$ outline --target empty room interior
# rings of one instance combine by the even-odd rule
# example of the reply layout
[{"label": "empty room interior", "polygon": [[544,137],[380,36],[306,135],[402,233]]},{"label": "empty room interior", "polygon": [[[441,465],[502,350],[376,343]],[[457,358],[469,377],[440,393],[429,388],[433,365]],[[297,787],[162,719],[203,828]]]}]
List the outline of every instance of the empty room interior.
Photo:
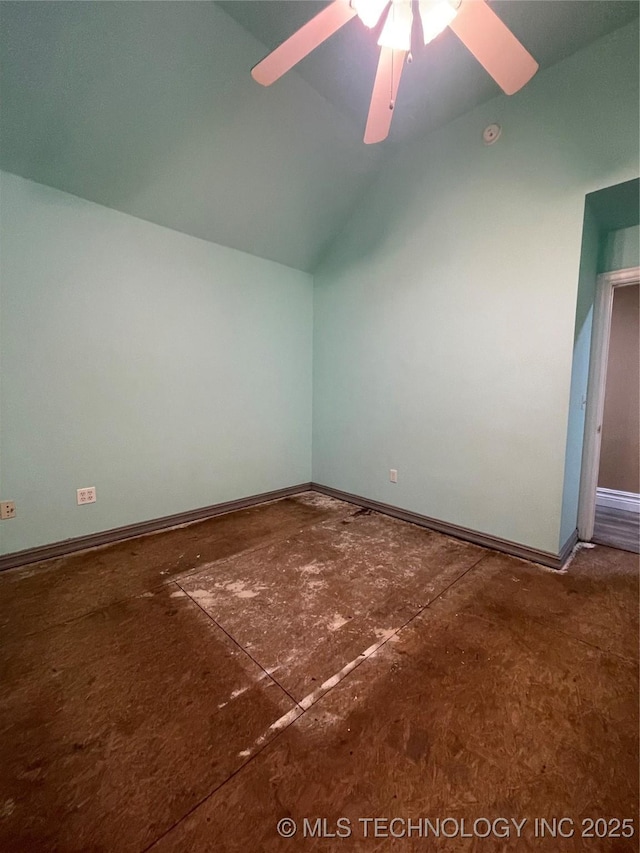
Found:
[{"label": "empty room interior", "polygon": [[9,853],[342,850],[637,852],[640,835],[638,730],[640,253],[639,4],[636,0],[157,0],[2,2],[0,13],[0,849]]}]

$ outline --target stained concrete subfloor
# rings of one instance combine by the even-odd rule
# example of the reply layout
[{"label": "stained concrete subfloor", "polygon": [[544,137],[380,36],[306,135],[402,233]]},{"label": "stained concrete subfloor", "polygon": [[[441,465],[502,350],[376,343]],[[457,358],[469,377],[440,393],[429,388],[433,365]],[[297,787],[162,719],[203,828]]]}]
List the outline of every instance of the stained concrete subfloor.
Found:
[{"label": "stained concrete subfloor", "polygon": [[7,572],[0,576],[1,695],[0,700],[0,848],[4,851],[250,851],[345,850],[540,851],[638,851],[638,560],[636,555],[599,546],[578,551],[566,571],[556,572],[310,492],[179,528]]}]

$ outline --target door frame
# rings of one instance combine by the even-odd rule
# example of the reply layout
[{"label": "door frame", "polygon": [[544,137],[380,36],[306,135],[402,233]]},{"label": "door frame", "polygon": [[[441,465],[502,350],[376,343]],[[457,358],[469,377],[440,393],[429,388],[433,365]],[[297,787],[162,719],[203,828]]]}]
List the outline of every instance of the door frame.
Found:
[{"label": "door frame", "polygon": [[597,484],[599,469],[606,382],[614,291],[616,288],[640,283],[640,266],[601,274],[597,277],[595,298],[585,418],[585,426],[578,508],[578,538],[583,541],[591,541],[594,529]]}]

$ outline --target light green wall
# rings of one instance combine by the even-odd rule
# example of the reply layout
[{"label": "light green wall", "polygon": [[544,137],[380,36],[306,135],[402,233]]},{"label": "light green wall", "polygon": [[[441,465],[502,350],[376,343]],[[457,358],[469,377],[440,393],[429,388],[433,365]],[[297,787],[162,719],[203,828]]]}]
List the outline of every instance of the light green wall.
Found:
[{"label": "light green wall", "polygon": [[[316,481],[554,553],[574,527],[581,446],[581,404],[591,320],[589,298],[597,255],[597,226],[585,216],[585,194],[638,176],[638,98],[637,35],[635,24],[604,39],[540,75],[514,99],[501,97],[399,151],[364,199],[315,275],[315,318],[312,314],[312,279],[304,273],[172,231],[4,173],[1,186],[0,497],[17,501],[18,518],[0,525],[0,552],[10,552],[310,480],[311,388],[311,331],[313,322],[314,364],[313,477]],[[503,124],[503,138],[493,147],[482,146],[480,132],[492,120]],[[630,234],[609,237],[610,257],[629,257]],[[74,490],[95,484],[99,502],[78,509]],[[390,467],[399,469],[398,485],[387,482]]]},{"label": "light green wall", "polygon": [[607,272],[640,266],[640,225],[610,232],[604,237],[598,272]]},{"label": "light green wall", "polygon": [[[597,277],[599,273],[638,265],[639,248],[638,243],[639,232],[637,226],[609,231],[612,217],[619,219],[621,211],[627,221],[639,220],[637,180],[630,183],[636,186],[630,190],[628,182],[591,193],[586,199],[582,246],[579,273],[570,397],[560,538],[561,547],[573,533],[577,526],[587,397],[589,393],[588,383]],[[603,195],[608,200],[606,205],[601,204]]]},{"label": "light green wall", "polygon": [[599,250],[601,235],[598,222],[588,202],[585,209],[579,269],[569,407],[559,547],[563,546],[576,530],[577,524],[584,435],[593,316]]},{"label": "light green wall", "polygon": [[[0,525],[1,551],[5,553],[309,481],[310,477],[312,280],[308,274],[172,231],[5,173],[0,183],[2,300],[1,328],[1,498],[16,500],[17,517]],[[76,488],[96,486],[97,504],[77,507]]]},{"label": "light green wall", "polygon": [[[638,176],[638,43],[635,23],[603,39],[539,75],[517,96],[498,98],[400,151],[384,171],[316,273],[314,296],[314,414],[313,477],[318,482],[553,553],[559,551],[577,291],[586,193]],[[481,129],[494,120],[503,125],[503,137],[491,148],[481,144]],[[399,469],[399,484],[389,484],[390,467]]]}]

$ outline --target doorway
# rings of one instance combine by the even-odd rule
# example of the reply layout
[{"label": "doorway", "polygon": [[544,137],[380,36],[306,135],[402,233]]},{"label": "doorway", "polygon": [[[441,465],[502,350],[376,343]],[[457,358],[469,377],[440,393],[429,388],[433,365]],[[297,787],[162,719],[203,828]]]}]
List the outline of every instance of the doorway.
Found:
[{"label": "doorway", "polygon": [[594,320],[585,423],[585,435],[578,519],[579,538],[640,553],[640,490],[638,467],[640,441],[638,419],[638,365],[640,361],[640,336],[638,332],[638,294],[640,282],[640,267],[601,274],[597,280]]}]

